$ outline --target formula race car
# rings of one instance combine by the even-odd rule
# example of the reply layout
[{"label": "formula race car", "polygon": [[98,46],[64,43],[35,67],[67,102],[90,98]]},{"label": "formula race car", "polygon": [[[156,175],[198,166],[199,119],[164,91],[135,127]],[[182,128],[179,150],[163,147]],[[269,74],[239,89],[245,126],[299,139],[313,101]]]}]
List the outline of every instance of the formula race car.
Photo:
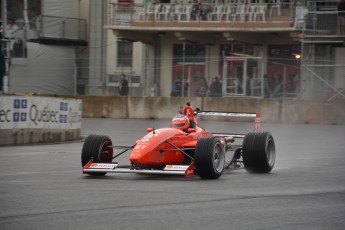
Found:
[{"label": "formula race car", "polygon": [[[102,176],[108,173],[129,173],[152,174],[185,175],[187,177],[196,175],[204,179],[216,179],[220,177],[225,169],[240,169],[245,168],[248,172],[255,173],[269,173],[273,168],[275,161],[275,143],[272,135],[268,132],[260,132],[260,113],[216,112],[201,111],[198,109],[193,109],[188,102],[173,119],[170,126],[171,127],[158,129],[150,128],[147,129],[147,134],[136,142],[133,146],[119,146],[113,145],[111,140],[108,136],[100,135],[89,135],[84,142],[81,154],[82,173],[94,176]],[[223,116],[248,117],[254,119],[254,131],[246,134],[239,134],[211,133],[202,128],[197,120],[197,116]],[[129,150],[131,150],[128,167],[112,161]],[[114,156],[114,150],[123,150]],[[236,144],[240,140],[241,144]]]}]

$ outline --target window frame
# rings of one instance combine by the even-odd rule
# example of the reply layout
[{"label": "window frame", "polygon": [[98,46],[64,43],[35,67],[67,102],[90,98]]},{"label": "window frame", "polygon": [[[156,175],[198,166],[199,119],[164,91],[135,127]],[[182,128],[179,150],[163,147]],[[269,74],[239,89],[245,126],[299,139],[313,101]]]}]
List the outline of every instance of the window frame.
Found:
[{"label": "window frame", "polygon": [[[133,66],[133,42],[122,40],[118,40],[117,43],[117,48],[116,52],[117,56],[116,61],[116,67],[119,68],[132,68]],[[129,47],[130,46],[129,50],[127,50],[125,49]],[[128,47],[125,47],[125,45],[128,45]],[[124,59],[126,60],[121,60]]]}]

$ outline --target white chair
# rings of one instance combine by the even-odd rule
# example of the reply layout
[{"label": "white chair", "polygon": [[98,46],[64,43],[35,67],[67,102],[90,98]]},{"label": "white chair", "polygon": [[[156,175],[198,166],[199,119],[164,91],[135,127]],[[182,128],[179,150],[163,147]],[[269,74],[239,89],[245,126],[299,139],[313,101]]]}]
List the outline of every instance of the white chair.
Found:
[{"label": "white chair", "polygon": [[228,13],[229,9],[232,9],[228,7],[232,6],[230,5],[224,5],[222,8],[222,10],[219,15],[219,19],[220,21],[227,20],[228,16]]},{"label": "white chair", "polygon": [[241,22],[242,21],[243,21],[245,17],[246,13],[246,5],[242,4],[238,5],[237,4],[236,11],[233,15],[232,14],[233,20],[234,22],[237,18],[238,16]]},{"label": "white chair", "polygon": [[216,4],[221,4],[224,2],[221,0],[211,0],[211,2],[209,3]]},{"label": "white chair", "polygon": [[173,9],[172,5],[168,4],[167,6],[166,4],[164,19],[165,17],[166,22],[169,18],[170,20],[170,14],[171,14]]},{"label": "white chair", "polygon": [[172,5],[169,16],[169,21],[172,21],[179,20],[179,16],[182,9],[182,5],[174,5],[173,7]]},{"label": "white chair", "polygon": [[281,16],[281,0],[276,0],[275,4],[271,6],[269,15],[272,16],[272,15],[275,9],[275,11],[277,16]]},{"label": "white chair", "polygon": [[154,9],[154,14],[153,12],[154,20],[157,21],[159,20],[159,17],[158,17],[163,8],[164,4],[155,4]]},{"label": "white chair", "polygon": [[224,6],[222,5],[216,5],[214,6],[213,6],[212,10],[208,15],[208,19],[209,21],[213,21],[214,18],[215,20],[216,21],[220,20],[220,14],[222,13],[223,9]]},{"label": "white chair", "polygon": [[159,8],[159,4],[151,4],[149,8],[148,9],[146,16],[146,20],[150,20],[148,21],[154,20],[156,19],[156,15]]},{"label": "white chair", "polygon": [[156,20],[162,20],[167,21],[169,17],[171,8],[171,5],[169,4],[162,4],[160,8],[161,9],[156,9],[158,10],[156,16]]},{"label": "white chair", "polygon": [[254,14],[254,19],[252,20],[256,21],[258,16],[261,16],[262,21],[265,21],[266,19],[265,14],[266,16],[267,5],[265,4],[262,4],[258,5],[255,13]]},{"label": "white chair", "polygon": [[148,17],[150,14],[151,12],[153,15],[154,9],[154,4],[150,4],[152,3],[145,5],[142,10],[142,11],[139,15],[139,20],[141,20],[146,21]]},{"label": "white chair", "polygon": [[192,6],[193,5],[182,5],[181,10],[178,17],[179,21],[185,20],[186,21],[190,21],[190,17]]},{"label": "white chair", "polygon": [[240,21],[244,21],[246,17],[247,16],[248,16],[248,20],[251,21],[254,13],[255,11],[256,6],[254,5],[250,5],[240,4],[239,6],[238,4],[235,14],[232,16],[234,21],[238,16],[240,20]]},{"label": "white chair", "polygon": [[229,5],[224,5],[223,10],[220,15],[219,18],[221,20],[229,21],[232,19],[230,19],[235,13],[235,9],[234,5],[228,4]]},{"label": "white chair", "polygon": [[246,15],[248,16],[248,20],[251,21],[253,20],[253,16],[256,10],[257,6],[257,5],[252,4],[252,5],[247,6],[247,12],[245,13],[245,17]]}]

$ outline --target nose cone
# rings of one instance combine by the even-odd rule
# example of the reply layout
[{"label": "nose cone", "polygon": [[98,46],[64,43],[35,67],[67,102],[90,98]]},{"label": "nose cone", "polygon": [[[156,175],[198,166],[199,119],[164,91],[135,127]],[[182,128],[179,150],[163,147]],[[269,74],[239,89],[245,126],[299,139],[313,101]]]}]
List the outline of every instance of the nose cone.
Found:
[{"label": "nose cone", "polygon": [[[181,136],[186,134],[178,129],[170,128],[165,129],[158,129],[146,134],[144,137],[137,141],[137,143],[130,156],[129,160],[135,165],[140,165],[148,167],[149,166],[159,166],[163,165],[172,160],[170,156],[168,160],[169,152],[163,151],[161,150],[168,149],[172,149],[172,146],[165,141],[177,136]],[[181,155],[183,159],[183,154],[176,154],[176,151],[173,151],[174,156]],[[177,156],[177,160],[180,161],[181,156]]]}]

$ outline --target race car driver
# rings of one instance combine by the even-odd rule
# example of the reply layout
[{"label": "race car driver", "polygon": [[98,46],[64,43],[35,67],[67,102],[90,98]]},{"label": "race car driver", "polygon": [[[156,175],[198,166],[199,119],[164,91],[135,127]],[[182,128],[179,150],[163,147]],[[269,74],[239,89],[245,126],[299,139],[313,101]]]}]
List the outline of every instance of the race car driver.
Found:
[{"label": "race car driver", "polygon": [[189,130],[187,129],[191,127],[190,121],[187,116],[186,116],[182,114],[179,114],[173,117],[175,118],[172,119],[171,126],[172,128],[176,128],[185,132],[186,132]]}]

